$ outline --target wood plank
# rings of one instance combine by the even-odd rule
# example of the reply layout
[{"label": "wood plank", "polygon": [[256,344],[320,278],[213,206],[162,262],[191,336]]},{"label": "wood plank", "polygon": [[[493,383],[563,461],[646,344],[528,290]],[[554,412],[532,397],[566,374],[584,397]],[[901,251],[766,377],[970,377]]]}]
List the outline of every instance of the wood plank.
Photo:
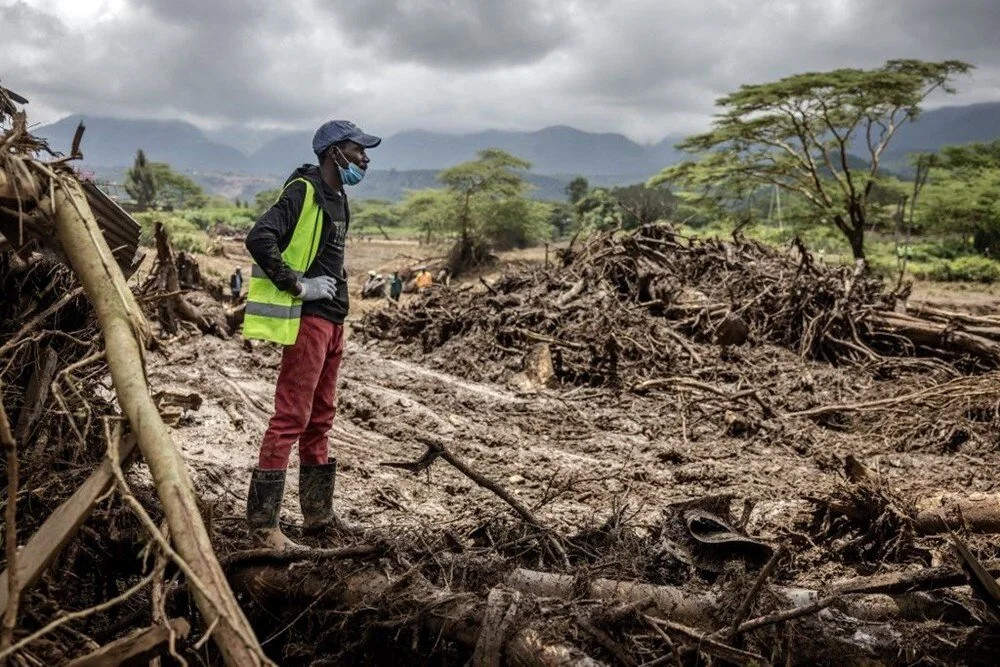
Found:
[{"label": "wood plank", "polygon": [[[105,460],[75,492],[55,510],[19,552],[17,560],[19,588],[22,592],[34,585],[55,558],[91,514],[97,501],[111,486],[113,479],[111,461]],[[122,438],[119,450],[122,466],[135,448],[136,440],[132,434]],[[0,575],[0,616],[6,608],[8,597],[8,571],[4,570]]]},{"label": "wood plank", "polygon": [[[165,652],[171,629],[164,625],[156,625],[143,629],[137,630],[122,638],[109,643],[86,655],[75,659],[68,663],[65,667],[115,667],[126,664],[147,664],[149,660]],[[185,618],[176,618],[168,622],[178,639],[186,638],[191,628]]]}]

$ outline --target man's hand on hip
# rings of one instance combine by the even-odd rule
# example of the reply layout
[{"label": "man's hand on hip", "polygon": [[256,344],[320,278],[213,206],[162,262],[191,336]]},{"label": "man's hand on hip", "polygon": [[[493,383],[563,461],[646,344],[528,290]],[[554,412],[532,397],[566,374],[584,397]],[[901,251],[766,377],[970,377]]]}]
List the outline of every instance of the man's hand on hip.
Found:
[{"label": "man's hand on hip", "polygon": [[313,278],[300,278],[298,285],[300,290],[296,296],[304,301],[314,301],[322,299],[334,299],[337,294],[337,280],[329,276],[320,276]]}]

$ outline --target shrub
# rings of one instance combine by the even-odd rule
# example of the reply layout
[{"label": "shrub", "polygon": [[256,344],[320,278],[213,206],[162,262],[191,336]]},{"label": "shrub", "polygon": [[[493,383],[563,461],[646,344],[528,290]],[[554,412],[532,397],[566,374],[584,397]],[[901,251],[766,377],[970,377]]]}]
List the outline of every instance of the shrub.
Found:
[{"label": "shrub", "polygon": [[183,217],[162,212],[153,211],[134,214],[134,217],[141,225],[140,244],[147,246],[155,246],[155,226],[157,222],[161,222],[174,249],[180,251],[205,253],[210,245],[207,236],[191,222]]},{"label": "shrub", "polygon": [[967,282],[992,283],[1000,281],[1000,263],[993,259],[977,256],[965,256],[954,259],[914,263],[910,268],[910,272],[917,278],[949,282]]}]

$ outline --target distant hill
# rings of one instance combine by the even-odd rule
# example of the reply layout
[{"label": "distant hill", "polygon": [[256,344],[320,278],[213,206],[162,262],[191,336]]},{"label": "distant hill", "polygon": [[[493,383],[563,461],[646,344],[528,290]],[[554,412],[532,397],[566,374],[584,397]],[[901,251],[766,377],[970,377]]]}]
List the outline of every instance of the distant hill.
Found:
[{"label": "distant hill", "polygon": [[1000,139],[1000,101],[962,106],[945,107],[923,113],[914,123],[908,123],[900,127],[883,157],[883,164],[885,168],[906,177],[912,177],[913,169],[906,155],[917,152],[934,152],[946,145],[989,141]]},{"label": "distant hill", "polygon": [[[556,181],[567,181],[575,175],[586,175],[594,184],[613,185],[638,182],[684,157],[674,147],[681,137],[669,136],[655,144],[641,145],[620,134],[587,132],[565,126],[554,126],[531,132],[491,130],[457,135],[415,130],[389,136],[373,153],[373,173],[360,188],[389,199],[397,198],[405,188],[435,185],[433,172],[473,158],[477,151],[487,147],[499,147],[532,162],[539,197],[558,199]],[[309,148],[313,131],[248,130],[244,136],[233,126],[214,131],[215,141],[193,124],[181,121],[129,120],[87,116],[83,147],[86,168],[130,166],[136,151],[142,147],[152,160],[167,162],[188,173],[226,172],[281,179],[298,164],[315,160]],[[915,123],[902,126],[885,156],[884,166],[895,171],[906,164],[905,153],[920,150],[937,150],[941,145],[1000,139],[1000,101],[959,107],[948,107],[926,112]],[[74,115],[34,130],[36,135],[47,138],[54,149],[67,151],[80,116]],[[261,146],[248,155],[222,141],[239,139],[242,147]]]},{"label": "distant hill", "polygon": [[[454,135],[417,130],[402,132],[385,139],[379,147],[371,152],[374,165],[381,169],[411,170],[420,169],[440,169],[475,158],[477,151],[489,147],[500,148],[532,162],[532,172],[551,175],[644,174],[648,176],[678,159],[672,146],[679,138],[668,139],[653,146],[642,146],[619,134],[586,132],[565,126],[555,126],[532,132],[520,132],[492,130],[470,134]],[[292,132],[273,138],[249,156],[252,170],[268,172],[287,164],[296,164],[313,159],[310,149],[311,132]]]},{"label": "distant hill", "polygon": [[177,169],[199,171],[233,171],[246,169],[246,155],[229,146],[213,142],[195,125],[183,121],[135,120],[73,115],[52,124],[34,129],[33,133],[46,139],[54,150],[68,153],[77,124],[82,120],[86,127],[82,144],[84,164],[105,167],[131,165],[138,149],[143,149],[150,160],[169,163]]},{"label": "distant hill", "polygon": [[963,106],[945,107],[926,112],[919,116],[916,122],[906,124],[900,127],[889,148],[892,153],[899,153],[917,151],[935,151],[944,145],[988,141],[1000,138],[1000,102],[991,102]]}]

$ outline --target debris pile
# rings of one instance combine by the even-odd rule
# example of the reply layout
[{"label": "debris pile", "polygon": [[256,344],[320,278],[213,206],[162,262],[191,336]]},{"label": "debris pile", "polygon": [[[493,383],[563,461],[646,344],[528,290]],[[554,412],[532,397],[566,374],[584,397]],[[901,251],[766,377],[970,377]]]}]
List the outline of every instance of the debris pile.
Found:
[{"label": "debris pile", "polygon": [[912,355],[945,359],[964,368],[1000,367],[1000,329],[977,328],[940,315],[934,319],[894,312],[899,295],[887,293],[880,278],[852,267],[818,265],[800,244],[782,250],[737,236],[732,242],[687,238],[674,233],[669,225],[661,222],[626,234],[599,234],[579,248],[564,250],[562,267],[527,267],[486,286],[487,291],[436,289],[409,307],[371,311],[360,326],[366,336],[427,353],[442,349],[440,357],[473,373],[493,362],[522,358],[532,344],[545,343],[551,347],[555,378],[563,384],[641,388],[674,375],[695,373],[714,347],[727,351],[748,341],[781,345],[806,357],[838,363],[879,362],[886,358]]}]

